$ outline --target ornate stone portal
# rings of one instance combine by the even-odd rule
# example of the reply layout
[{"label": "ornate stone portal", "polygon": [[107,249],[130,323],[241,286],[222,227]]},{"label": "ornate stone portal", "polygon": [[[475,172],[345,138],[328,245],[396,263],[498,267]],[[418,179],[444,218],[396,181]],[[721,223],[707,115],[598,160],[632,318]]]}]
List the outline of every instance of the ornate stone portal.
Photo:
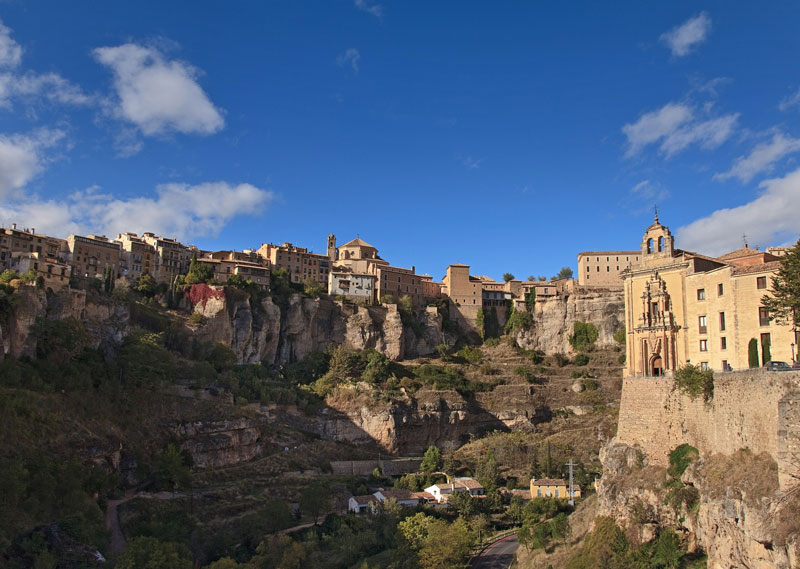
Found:
[{"label": "ornate stone portal", "polygon": [[663,279],[655,271],[646,284],[642,297],[642,309],[636,330],[639,341],[637,348],[640,356],[637,360],[640,366],[638,373],[648,376],[661,376],[673,372],[677,369],[676,352],[676,337],[680,326],[675,323],[670,297]]}]

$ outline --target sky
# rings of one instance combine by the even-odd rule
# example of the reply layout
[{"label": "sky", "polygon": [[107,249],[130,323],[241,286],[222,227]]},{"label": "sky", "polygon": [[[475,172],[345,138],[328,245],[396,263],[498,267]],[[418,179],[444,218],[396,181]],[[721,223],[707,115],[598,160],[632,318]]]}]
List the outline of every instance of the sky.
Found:
[{"label": "sky", "polygon": [[342,244],[358,236],[376,247],[387,261],[441,278],[450,263],[467,263],[480,275],[553,276],[563,265],[574,268],[579,251],[637,249],[656,208],[681,248],[715,256],[739,248],[794,244],[800,232],[800,3],[699,2],[509,2],[382,0],[129,2],[0,0],[0,225],[28,227],[53,235],[150,231],[207,249],[241,249],[285,241],[323,253],[329,232]]}]

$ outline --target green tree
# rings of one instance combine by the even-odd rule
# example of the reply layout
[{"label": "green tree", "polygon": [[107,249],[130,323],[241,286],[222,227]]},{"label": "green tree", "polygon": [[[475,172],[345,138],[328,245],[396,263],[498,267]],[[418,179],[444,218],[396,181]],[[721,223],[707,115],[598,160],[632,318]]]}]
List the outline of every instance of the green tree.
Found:
[{"label": "green tree", "polygon": [[536,276],[532,275],[530,275],[527,277],[527,281],[530,282],[532,282],[536,281]]},{"label": "green tree", "polygon": [[758,341],[752,337],[748,344],[748,362],[750,368],[755,368],[759,367]]},{"label": "green tree", "polygon": [[621,345],[625,345],[627,336],[626,332],[626,328],[623,326],[618,330],[614,333],[613,338],[617,343]]},{"label": "green tree", "polygon": [[136,537],[128,543],[126,549],[117,559],[114,565],[115,569],[191,569],[192,563],[189,552],[186,548],[172,542],[162,542],[153,537]]},{"label": "green tree", "polygon": [[137,278],[135,283],[134,290],[146,296],[150,296],[154,295],[156,290],[157,284],[153,278],[149,273],[144,273]]},{"label": "green tree", "polygon": [[770,317],[779,323],[791,325],[797,327],[800,323],[800,239],[797,244],[781,259],[778,271],[771,279],[772,288],[771,295],[764,295],[761,300],[763,306],[768,309]]},{"label": "green tree", "polygon": [[327,289],[326,285],[320,282],[315,278],[311,277],[307,277],[304,281],[303,285],[305,294],[313,298],[319,298],[323,294],[327,293]]},{"label": "green tree", "polygon": [[185,284],[190,285],[204,283],[209,283],[213,281],[214,272],[212,266],[206,263],[198,262],[197,257],[197,253],[193,252],[190,263],[189,270],[185,279]]},{"label": "green tree", "polygon": [[320,483],[316,483],[308,487],[301,493],[299,505],[302,512],[312,517],[315,525],[317,524],[321,516],[329,511],[331,506],[331,497],[329,489]]},{"label": "green tree", "polygon": [[463,566],[469,557],[472,544],[475,538],[474,533],[464,519],[459,518],[451,524],[447,524],[444,520],[435,520],[431,525],[428,536],[418,554],[420,569],[454,569]]},{"label": "green tree", "polygon": [[511,273],[509,272],[507,272],[503,274],[503,279],[506,283],[511,281],[514,280],[515,276]]},{"label": "green tree", "polygon": [[598,331],[595,325],[591,323],[587,323],[576,321],[573,326],[573,333],[568,339],[570,344],[577,350],[583,350],[594,343],[598,339],[599,335]]},{"label": "green tree", "polygon": [[767,336],[762,336],[761,346],[762,352],[762,365],[766,365],[771,359],[771,343],[770,336],[766,335]]},{"label": "green tree", "polygon": [[362,353],[362,357],[366,360],[366,364],[361,377],[363,381],[374,384],[388,379],[391,374],[391,362],[388,357],[374,349],[370,349]]},{"label": "green tree", "polygon": [[191,474],[188,463],[189,462],[185,454],[173,444],[169,443],[165,449],[156,457],[155,464],[155,473],[161,482],[176,491],[179,487],[187,487],[191,480]]},{"label": "green tree", "polygon": [[431,472],[440,471],[442,467],[442,458],[441,451],[435,446],[431,444],[425,452],[422,463],[420,465],[420,470],[424,472]]},{"label": "green tree", "polygon": [[18,274],[14,271],[10,269],[5,269],[0,275],[0,282],[7,284],[13,280],[19,278]]},{"label": "green tree", "polygon": [[485,328],[485,316],[483,308],[479,308],[476,315],[476,325],[479,334],[482,339],[486,339]]},{"label": "green tree", "polygon": [[448,509],[465,518],[469,518],[478,512],[478,506],[477,499],[474,499],[467,490],[456,490],[450,494],[447,502],[448,506]]},{"label": "green tree", "polygon": [[430,534],[437,519],[420,512],[414,515],[406,518],[397,525],[399,533],[410,547],[415,550],[420,550],[424,545]]},{"label": "green tree", "polygon": [[478,464],[476,475],[480,483],[489,491],[490,491],[496,487],[500,475],[498,462],[493,452],[489,450],[486,455],[485,459]]},{"label": "green tree", "polygon": [[675,372],[674,379],[676,386],[684,393],[693,399],[702,394],[705,401],[710,401],[713,397],[713,390],[714,386],[713,379],[713,370],[703,370],[698,366],[687,364]]},{"label": "green tree", "polygon": [[539,275],[541,276],[538,276],[538,281],[541,282],[545,282],[547,281],[547,277],[543,275]]},{"label": "green tree", "polygon": [[573,276],[573,272],[571,268],[567,266],[561,268],[558,274],[554,276],[552,280],[567,279],[571,279]]}]

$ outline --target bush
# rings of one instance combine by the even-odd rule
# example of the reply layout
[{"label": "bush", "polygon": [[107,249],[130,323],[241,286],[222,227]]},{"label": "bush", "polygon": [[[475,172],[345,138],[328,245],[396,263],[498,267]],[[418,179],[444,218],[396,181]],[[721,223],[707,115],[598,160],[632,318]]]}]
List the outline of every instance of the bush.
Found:
[{"label": "bush", "polygon": [[558,367],[563,367],[569,364],[571,360],[567,356],[562,353],[558,352],[553,355],[554,360]]},{"label": "bush", "polygon": [[748,362],[750,368],[755,368],[759,367],[758,343],[756,339],[752,338],[748,344]]},{"label": "bush", "polygon": [[674,377],[675,384],[681,392],[687,395],[693,400],[701,394],[706,402],[710,401],[713,397],[713,370],[703,370],[698,366],[688,364],[676,371]]},{"label": "bush", "polygon": [[694,447],[684,442],[669,453],[669,464],[668,473],[675,478],[681,477],[692,461],[699,457],[699,451]]},{"label": "bush", "polygon": [[198,326],[202,326],[206,324],[209,319],[201,313],[193,312],[189,319],[191,323]]},{"label": "bush", "polygon": [[495,347],[500,345],[500,339],[498,338],[489,338],[484,341],[483,345],[489,347]]},{"label": "bush", "polygon": [[524,379],[531,384],[535,379],[535,375],[533,370],[529,368],[520,366],[514,369],[514,374]]},{"label": "bush", "polygon": [[624,365],[626,362],[626,354],[622,353],[618,358],[618,363],[622,365]]},{"label": "bush", "polygon": [[587,354],[583,353],[578,353],[580,354],[576,355],[573,361],[574,365],[579,366],[584,366],[588,364],[590,360],[589,356]]},{"label": "bush", "polygon": [[599,386],[598,382],[593,379],[586,379],[584,382],[587,391],[593,391],[597,390]]},{"label": "bush", "polygon": [[483,354],[479,347],[474,347],[470,346],[466,346],[460,350],[457,355],[463,358],[468,362],[472,364],[477,364],[481,362],[483,358]]},{"label": "bush", "polygon": [[575,350],[585,350],[597,340],[599,336],[598,330],[594,324],[581,322],[579,321],[574,323],[573,329],[573,333],[569,338],[569,342]]},{"label": "bush", "polygon": [[541,350],[530,350],[526,352],[526,355],[530,360],[533,364],[537,365],[543,362],[546,354]]},{"label": "bush", "polygon": [[626,345],[626,329],[624,326],[618,330],[614,333],[613,338],[618,344],[622,345]]}]

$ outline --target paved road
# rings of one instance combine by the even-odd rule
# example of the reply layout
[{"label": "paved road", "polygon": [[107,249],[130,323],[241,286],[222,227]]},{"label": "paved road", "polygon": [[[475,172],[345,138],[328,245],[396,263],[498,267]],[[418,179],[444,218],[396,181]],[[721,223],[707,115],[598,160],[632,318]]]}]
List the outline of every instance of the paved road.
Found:
[{"label": "paved road", "polygon": [[515,553],[519,545],[517,539],[517,535],[512,535],[493,544],[485,549],[481,554],[474,558],[470,566],[471,569],[508,569],[513,561]]}]

